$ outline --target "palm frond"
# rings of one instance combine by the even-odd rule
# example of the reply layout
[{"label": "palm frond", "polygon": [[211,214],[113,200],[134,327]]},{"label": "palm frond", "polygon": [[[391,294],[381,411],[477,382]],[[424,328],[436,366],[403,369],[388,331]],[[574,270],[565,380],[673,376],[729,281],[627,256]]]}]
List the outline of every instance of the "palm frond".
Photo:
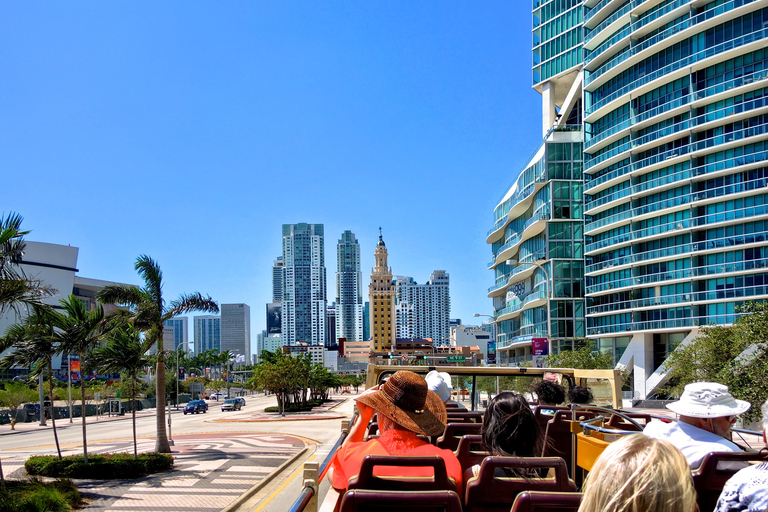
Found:
[{"label": "palm frond", "polygon": [[135,286],[123,285],[108,285],[100,290],[96,296],[98,301],[105,304],[115,304],[121,306],[127,306],[136,307],[145,301],[145,297],[141,289]]},{"label": "palm frond", "polygon": [[188,294],[181,294],[178,299],[171,302],[167,311],[164,317],[164,321],[179,315],[193,311],[199,311],[215,313],[219,313],[219,308],[217,302],[213,300],[210,296],[204,296],[198,292]]},{"label": "palm frond", "polygon": [[164,307],[162,296],[162,272],[157,262],[147,255],[140,255],[135,264],[135,269],[143,279],[145,284],[144,290],[152,297],[152,301],[162,310]]}]

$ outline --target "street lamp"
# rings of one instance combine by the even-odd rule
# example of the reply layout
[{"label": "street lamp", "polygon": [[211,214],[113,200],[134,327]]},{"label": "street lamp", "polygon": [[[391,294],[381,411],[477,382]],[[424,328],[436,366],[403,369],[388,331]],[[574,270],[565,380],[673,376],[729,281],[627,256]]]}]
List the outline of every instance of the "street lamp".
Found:
[{"label": "street lamp", "polygon": [[530,265],[538,268],[544,272],[547,284],[547,329],[548,351],[551,355],[552,351],[551,322],[551,299],[552,293],[551,284],[549,273],[543,265],[548,260],[539,260],[532,262],[522,262],[512,259],[506,260],[506,264],[510,266],[525,265]]},{"label": "street lamp", "polygon": [[[186,342],[182,341],[175,346],[176,354],[176,374],[175,378],[176,382],[176,410],[178,410],[179,396],[179,347]],[[172,438],[172,419],[170,406],[170,402],[168,402],[168,441],[170,446],[174,446],[174,442]]]}]

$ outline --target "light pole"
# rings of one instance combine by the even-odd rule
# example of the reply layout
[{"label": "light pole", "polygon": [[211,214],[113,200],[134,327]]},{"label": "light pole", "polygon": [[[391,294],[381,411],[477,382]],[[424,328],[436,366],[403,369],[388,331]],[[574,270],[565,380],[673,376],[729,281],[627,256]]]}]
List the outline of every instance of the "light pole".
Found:
[{"label": "light pole", "polygon": [[524,265],[531,265],[543,271],[545,275],[547,284],[547,330],[548,352],[550,355],[552,352],[551,321],[551,302],[552,290],[551,288],[552,284],[549,273],[543,265],[548,260],[539,260],[532,262],[518,262],[520,261],[509,259],[511,260],[506,260],[506,264],[511,266]]},{"label": "light pole", "polygon": [[179,402],[179,350],[178,350],[181,345],[187,343],[181,340],[176,346],[176,403],[176,410],[178,410]]},{"label": "light pole", "polygon": [[73,419],[72,417],[73,413],[71,389],[72,380],[72,376],[71,353],[68,353],[68,395],[69,417],[69,422],[73,424]]}]

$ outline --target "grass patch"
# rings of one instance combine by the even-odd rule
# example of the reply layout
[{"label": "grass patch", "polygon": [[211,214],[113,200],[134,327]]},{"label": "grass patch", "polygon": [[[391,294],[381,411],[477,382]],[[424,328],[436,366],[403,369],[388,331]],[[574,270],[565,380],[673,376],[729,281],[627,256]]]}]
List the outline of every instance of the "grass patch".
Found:
[{"label": "grass patch", "polygon": [[[317,407],[323,404],[325,402],[321,400],[311,400],[306,403],[308,404],[296,403],[290,403],[285,406],[285,412],[302,412],[311,411],[313,407]],[[264,412],[282,412],[278,406],[273,406],[265,408]]]},{"label": "grass patch", "polygon": [[81,505],[81,497],[77,489],[70,480],[64,479],[53,482],[45,483],[33,478],[29,480],[15,481],[16,480],[6,481],[5,489],[0,489],[0,512],[65,512],[73,510]]},{"label": "grass patch", "polygon": [[28,474],[41,476],[61,478],[107,479],[133,479],[167,470],[173,467],[173,459],[171,455],[152,452],[139,454],[138,459],[134,459],[132,454],[124,453],[89,455],[87,464],[84,463],[82,455],[65,457],[61,459],[50,455],[30,457],[25,463],[25,468]]}]

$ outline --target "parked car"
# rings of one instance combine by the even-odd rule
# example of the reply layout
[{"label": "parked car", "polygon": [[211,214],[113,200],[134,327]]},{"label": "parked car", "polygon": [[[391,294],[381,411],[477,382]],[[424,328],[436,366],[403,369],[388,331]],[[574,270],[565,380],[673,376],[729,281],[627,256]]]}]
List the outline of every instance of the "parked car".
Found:
[{"label": "parked car", "polygon": [[246,404],[246,402],[244,398],[240,397],[237,397],[233,399],[240,403],[241,407],[244,407]]},{"label": "parked car", "polygon": [[184,407],[183,412],[185,416],[188,413],[192,413],[196,414],[201,412],[206,413],[208,409],[207,403],[203,400],[192,400]]},{"label": "parked car", "polygon": [[216,401],[225,400],[229,398],[228,396],[222,393],[213,393],[210,398]]},{"label": "parked car", "polygon": [[221,407],[222,411],[229,411],[240,410],[242,406],[241,405],[236,399],[227,399]]}]

